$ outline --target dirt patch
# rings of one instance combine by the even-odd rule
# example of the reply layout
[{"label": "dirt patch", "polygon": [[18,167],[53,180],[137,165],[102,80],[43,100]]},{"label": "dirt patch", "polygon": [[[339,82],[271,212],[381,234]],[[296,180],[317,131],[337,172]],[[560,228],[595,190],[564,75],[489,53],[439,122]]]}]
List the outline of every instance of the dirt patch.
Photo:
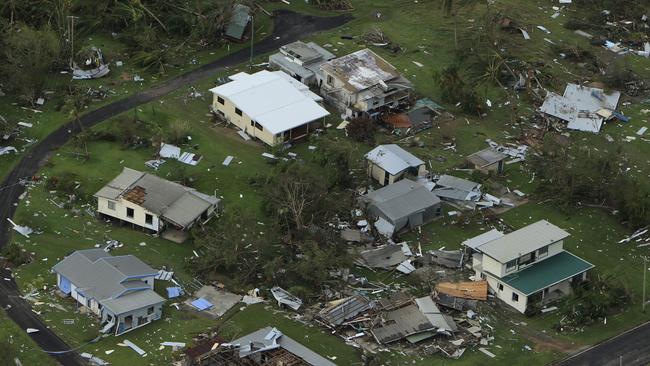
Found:
[{"label": "dirt patch", "polygon": [[519,334],[523,337],[531,341],[532,347],[535,351],[549,351],[567,353],[572,353],[584,348],[584,346],[575,344],[575,343],[554,338],[549,335],[536,330],[528,326],[521,325],[516,327]]}]

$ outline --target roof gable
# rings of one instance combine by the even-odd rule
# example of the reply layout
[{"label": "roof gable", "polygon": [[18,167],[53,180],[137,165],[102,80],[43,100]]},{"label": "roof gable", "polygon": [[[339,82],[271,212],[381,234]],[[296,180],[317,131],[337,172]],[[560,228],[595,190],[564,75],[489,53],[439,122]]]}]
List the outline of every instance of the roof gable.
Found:
[{"label": "roof gable", "polygon": [[418,167],[424,164],[424,162],[409,152],[397,145],[393,144],[389,144],[387,145],[379,145],[366,154],[366,158],[392,175],[395,175],[411,167]]},{"label": "roof gable", "polygon": [[540,220],[530,225],[483,244],[477,247],[478,250],[501,263],[506,263],[523,255],[530,253],[539,249],[567,238],[570,234],[545,220]]}]

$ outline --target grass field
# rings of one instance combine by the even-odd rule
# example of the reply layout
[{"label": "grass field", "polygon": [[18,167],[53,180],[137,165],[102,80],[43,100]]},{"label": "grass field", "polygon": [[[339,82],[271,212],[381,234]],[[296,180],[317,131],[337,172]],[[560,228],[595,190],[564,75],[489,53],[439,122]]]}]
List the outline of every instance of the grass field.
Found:
[{"label": "grass field", "polygon": [[[15,352],[15,357],[24,365],[40,365],[44,366],[57,365],[57,363],[47,354],[40,350],[35,342],[31,340],[25,331],[21,329],[7,317],[7,315],[4,310],[0,310],[0,338],[4,342],[10,344]],[[11,363],[7,363],[4,365],[12,365],[14,364],[13,360],[7,360]],[[0,358],[1,360],[5,358]]]},{"label": "grass field", "polygon": [[[595,265],[594,275],[614,277],[624,283],[632,298],[632,305],[619,314],[574,334],[558,334],[554,328],[561,315],[553,313],[528,318],[501,308],[499,303],[482,306],[480,313],[494,329],[494,344],[488,348],[497,356],[493,359],[469,348],[460,360],[450,361],[440,355],[423,355],[410,348],[378,353],[383,364],[400,365],[459,364],[544,364],[586,345],[608,338],[650,318],[640,310],[642,287],[642,257],[649,249],[616,243],[633,230],[621,225],[609,212],[584,208],[568,211],[561,209],[557,202],[540,200],[534,193],[538,183],[525,164],[508,165],[505,176],[491,179],[496,183],[531,194],[530,202],[499,216],[508,226],[518,228],[544,218],[572,234],[565,242],[565,248]],[[226,209],[241,207],[257,213],[260,223],[268,220],[261,210],[261,196],[249,180],[270,170],[270,166],[260,154],[270,149],[251,143],[244,143],[232,130],[214,127],[207,108],[211,97],[207,91],[221,74],[194,85],[206,98],[184,99],[190,88],[180,90],[137,109],[138,118],[157,122],[164,130],[175,120],[189,121],[192,141],[181,147],[201,153],[205,157],[197,167],[190,167],[174,161],[167,161],[156,174],[173,178],[180,170],[197,178],[195,188],[222,196]],[[184,259],[192,255],[193,243],[176,245],[131,229],[104,224],[84,214],[58,208],[48,200],[57,197],[40,184],[31,189],[18,208],[15,221],[44,232],[30,239],[15,236],[13,240],[34,256],[34,262],[17,269],[17,280],[23,291],[55,285],[49,269],[65,255],[76,249],[88,248],[108,238],[120,240],[126,245],[115,253],[135,254],[156,268],[163,265],[173,268],[182,280],[192,277],[183,265]],[[441,12],[437,2],[391,0],[373,1],[355,0],[354,21],[341,28],[309,38],[327,45],[339,56],[363,47],[359,39],[340,39],[344,35],[358,36],[375,27],[380,27],[392,41],[400,44],[406,52],[394,54],[382,48],[372,47],[413,81],[419,94],[437,100],[440,94],[439,86],[433,81],[433,74],[454,62],[454,20]],[[166,306],[161,321],[118,338],[108,338],[81,348],[116,364],[149,364],[169,361],[172,355],[169,349],[158,351],[158,343],[167,340],[190,342],[192,335],[219,326],[223,336],[235,337],[268,325],[277,326],[288,335],[341,364],[361,364],[361,353],[323,329],[291,320],[288,314],[263,305],[252,306],[240,311],[237,306],[220,321],[210,320]],[[497,88],[480,86],[493,105],[484,119],[462,114],[450,106],[445,106],[456,115],[456,119],[418,134],[423,146],[408,148],[425,160],[431,160],[434,172],[453,172],[465,156],[486,146],[486,137],[502,143],[527,128],[534,106],[528,96],[522,94],[516,102],[525,119],[520,123],[513,123],[505,93]],[[607,61],[613,59],[608,51],[589,46],[587,41],[562,27],[567,13],[554,20],[548,2],[504,0],[497,2],[492,11],[500,10],[529,28],[532,39],[526,42],[519,33],[508,35],[507,44],[517,56],[529,60],[546,60],[544,70],[553,76],[553,86],[561,93],[565,82],[579,80],[580,66],[561,59],[551,51],[545,38],[564,44],[581,44]],[[89,143],[90,160],[83,162],[73,157],[74,146],[68,145],[58,150],[40,174],[45,177],[71,172],[78,175],[80,196],[88,197],[125,167],[146,170],[143,163],[155,155],[152,149],[123,149],[117,142],[96,141]],[[621,149],[630,160],[630,173],[645,183],[650,173],[648,142],[640,138],[628,143],[622,140],[647,124],[643,110],[649,107],[637,98],[623,97],[632,104],[621,109],[633,119],[627,124],[616,122],[604,127],[600,134],[568,133],[571,149],[584,148],[606,150]],[[456,218],[445,217],[404,237],[412,246],[420,243],[424,249],[459,248],[462,241],[490,228],[477,218],[467,224]],[[73,346],[83,345],[97,335],[97,326],[91,318],[73,312],[74,304],[66,300],[57,300],[67,311],[40,305],[44,317]],[[315,138],[291,149],[309,164],[311,151],[306,146],[348,141],[340,131],[328,130],[325,138]],[[477,26],[484,7],[478,6],[460,11],[457,21],[459,30]],[[628,55],[627,60],[642,77],[650,76],[648,60]],[[123,338],[129,339],[150,353],[143,361],[131,350],[116,345]],[[295,0],[291,5],[272,5],[318,14],[327,14]],[[49,127],[64,120],[58,113],[45,110],[42,118],[52,118],[54,122],[42,122]],[[387,282],[408,286],[408,278],[382,275]],[[355,154],[360,159],[370,146],[354,144]],[[98,125],[97,130],[113,128],[117,118]],[[221,164],[227,155],[236,157],[228,168]],[[443,144],[453,138],[456,150],[445,149]],[[548,35],[536,30],[535,25],[543,25],[552,32]],[[74,317],[76,326],[63,325],[62,320]],[[258,230],[258,223],[252,223],[241,232]],[[379,141],[395,141],[393,136],[379,135]],[[611,135],[616,142],[610,144],[604,136]],[[329,122],[336,124],[339,117],[331,117]]]}]

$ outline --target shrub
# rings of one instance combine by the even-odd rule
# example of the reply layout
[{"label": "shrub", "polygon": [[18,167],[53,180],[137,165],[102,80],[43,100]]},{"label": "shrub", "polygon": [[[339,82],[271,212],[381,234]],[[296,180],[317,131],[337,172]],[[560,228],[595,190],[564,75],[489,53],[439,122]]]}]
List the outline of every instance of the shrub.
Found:
[{"label": "shrub", "polygon": [[187,137],[190,133],[191,129],[189,123],[186,121],[177,120],[169,124],[169,128],[166,135],[167,141],[171,144],[179,145],[187,141]]},{"label": "shrub", "polygon": [[3,254],[7,262],[14,266],[19,266],[23,264],[28,263],[30,259],[28,255],[23,250],[19,245],[15,243],[11,243],[4,249]]},{"label": "shrub", "polygon": [[355,141],[360,142],[367,143],[372,145],[375,143],[376,123],[369,118],[365,117],[361,117],[351,120],[346,129],[349,137]]}]

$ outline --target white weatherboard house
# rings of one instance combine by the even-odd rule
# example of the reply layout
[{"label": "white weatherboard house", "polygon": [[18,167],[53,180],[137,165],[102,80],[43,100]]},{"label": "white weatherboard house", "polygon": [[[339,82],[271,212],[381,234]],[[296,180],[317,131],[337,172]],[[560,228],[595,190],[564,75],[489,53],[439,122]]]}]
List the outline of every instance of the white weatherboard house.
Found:
[{"label": "white weatherboard house", "polygon": [[160,232],[168,226],[181,230],[189,229],[194,223],[207,220],[211,215],[215,213],[220,201],[218,198],[204,194],[193,189],[161,178],[151,174],[124,167],[122,172],[94,195],[98,201],[98,211],[100,215],[118,219],[156,233]]},{"label": "white weatherboard house", "polygon": [[578,283],[586,279],[586,273],[593,265],[563,249],[563,242],[570,234],[545,220],[541,220],[509,234],[503,234],[496,229],[467,240],[463,244],[474,252],[472,258],[472,267],[478,276],[485,278],[497,297],[523,314],[530,305],[544,305],[572,292],[572,283]]},{"label": "white weatherboard house", "polygon": [[100,249],[89,249],[76,251],[54,266],[53,270],[57,275],[57,285],[63,294],[70,296],[83,306],[88,307],[92,312],[101,317],[102,333],[107,333],[113,329],[116,336],[161,318],[164,299],[153,290],[156,271],[133,255],[113,256]]},{"label": "white weatherboard house", "polygon": [[241,72],[228,78],[232,81],[209,90],[214,94],[211,110],[218,114],[248,134],[272,146],[304,138],[311,131],[317,128],[329,113],[319,103],[323,99],[309,90],[307,86],[281,71],[269,71],[263,70],[253,74]]},{"label": "white weatherboard house", "polygon": [[426,171],[424,162],[409,152],[394,144],[379,145],[365,155],[368,161],[367,174],[376,180],[383,186],[395,183],[405,177],[417,177],[425,174]]}]

